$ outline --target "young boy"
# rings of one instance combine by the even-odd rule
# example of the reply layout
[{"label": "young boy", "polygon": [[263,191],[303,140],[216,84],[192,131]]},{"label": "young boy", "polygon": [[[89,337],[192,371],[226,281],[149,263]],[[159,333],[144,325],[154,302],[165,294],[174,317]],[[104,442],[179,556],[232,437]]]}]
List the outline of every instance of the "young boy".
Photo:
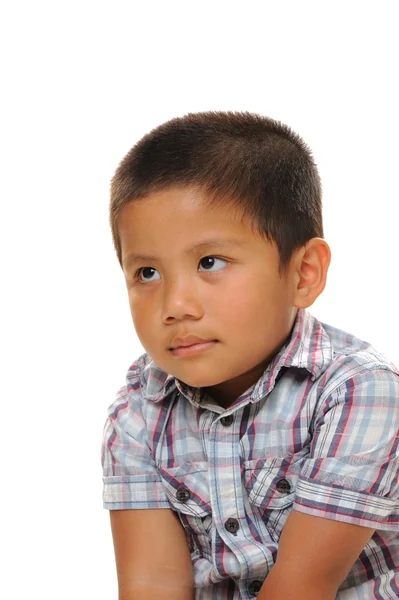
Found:
[{"label": "young boy", "polygon": [[167,122],[141,139],[122,161],[112,181],[110,215],[115,248],[125,276],[135,330],[146,352],[129,368],[125,385],[108,411],[103,443],[104,505],[110,512],[119,586],[119,600],[248,600],[257,596],[261,600],[391,600],[399,598],[399,370],[368,343],[319,321],[307,311],[324,289],[331,253],[323,238],[321,188],[317,169],[307,145],[285,125],[252,113],[196,113]]}]

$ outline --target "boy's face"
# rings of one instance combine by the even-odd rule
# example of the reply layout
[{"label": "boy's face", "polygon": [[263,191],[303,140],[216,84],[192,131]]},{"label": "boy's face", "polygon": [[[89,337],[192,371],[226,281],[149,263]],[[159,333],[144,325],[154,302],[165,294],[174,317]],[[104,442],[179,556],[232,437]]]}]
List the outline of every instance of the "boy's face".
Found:
[{"label": "boy's face", "polygon": [[[121,212],[118,227],[121,242],[123,267],[129,296],[130,307],[135,329],[143,347],[159,367],[191,386],[206,388],[210,396],[223,406],[229,405],[260,378],[267,365],[286,340],[292,328],[296,313],[293,303],[295,289],[293,276],[290,271],[281,278],[278,272],[279,255],[275,245],[264,240],[250,230],[230,206],[208,207],[204,205],[202,193],[188,188],[169,188],[126,205]],[[191,335],[213,343],[184,350],[170,350],[176,338],[183,338]],[[138,255],[152,258],[134,258]]]}]

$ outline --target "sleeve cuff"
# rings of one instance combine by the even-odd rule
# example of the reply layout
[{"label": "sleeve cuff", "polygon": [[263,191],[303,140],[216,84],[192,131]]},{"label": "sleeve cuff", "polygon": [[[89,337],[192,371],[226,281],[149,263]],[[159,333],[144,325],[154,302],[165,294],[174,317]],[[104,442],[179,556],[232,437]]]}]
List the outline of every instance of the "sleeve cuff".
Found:
[{"label": "sleeve cuff", "polygon": [[399,523],[399,501],[388,498],[351,490],[302,477],[298,480],[293,508],[297,511],[311,515],[381,530],[397,530]]},{"label": "sleeve cuff", "polygon": [[170,504],[165,494],[164,487],[156,474],[152,475],[121,476],[111,476],[103,477],[103,507],[110,510],[133,509],[170,508]]}]

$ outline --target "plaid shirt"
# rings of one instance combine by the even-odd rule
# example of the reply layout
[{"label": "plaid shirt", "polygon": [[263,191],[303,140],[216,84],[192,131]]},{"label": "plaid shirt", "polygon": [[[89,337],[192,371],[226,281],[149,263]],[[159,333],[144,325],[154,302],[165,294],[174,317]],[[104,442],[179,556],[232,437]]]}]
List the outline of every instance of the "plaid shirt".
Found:
[{"label": "plaid shirt", "polygon": [[372,528],[376,530],[337,592],[336,600],[396,600],[399,595],[399,371],[369,344],[347,333],[320,322],[304,309],[300,309],[291,335],[257,382],[225,410],[213,402],[201,388],[191,388],[158,368],[146,353],[129,368],[126,383],[109,409],[104,431],[102,454],[104,481],[104,507],[108,509],[171,508],[177,512],[186,533],[192,556],[197,600],[246,600],[255,597],[275,561],[281,531],[292,509],[308,514]]}]

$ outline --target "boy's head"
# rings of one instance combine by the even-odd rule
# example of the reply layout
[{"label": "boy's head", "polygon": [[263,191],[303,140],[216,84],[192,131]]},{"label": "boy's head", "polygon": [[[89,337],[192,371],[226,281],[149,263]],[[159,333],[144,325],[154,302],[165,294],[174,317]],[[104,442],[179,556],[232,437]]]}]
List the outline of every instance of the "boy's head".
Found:
[{"label": "boy's head", "polygon": [[[286,126],[267,118],[247,113],[198,113],[171,120],[144,136],[126,156],[115,173],[111,187],[110,219],[116,251],[125,275],[134,325],[143,347],[160,367],[190,385],[209,388],[209,392],[220,404],[227,405],[254,383],[286,340],[292,328],[298,307],[309,307],[324,288],[331,254],[323,236],[320,178],[310,152],[301,139]],[[171,350],[177,339],[190,335],[218,342],[184,351]]]}]

